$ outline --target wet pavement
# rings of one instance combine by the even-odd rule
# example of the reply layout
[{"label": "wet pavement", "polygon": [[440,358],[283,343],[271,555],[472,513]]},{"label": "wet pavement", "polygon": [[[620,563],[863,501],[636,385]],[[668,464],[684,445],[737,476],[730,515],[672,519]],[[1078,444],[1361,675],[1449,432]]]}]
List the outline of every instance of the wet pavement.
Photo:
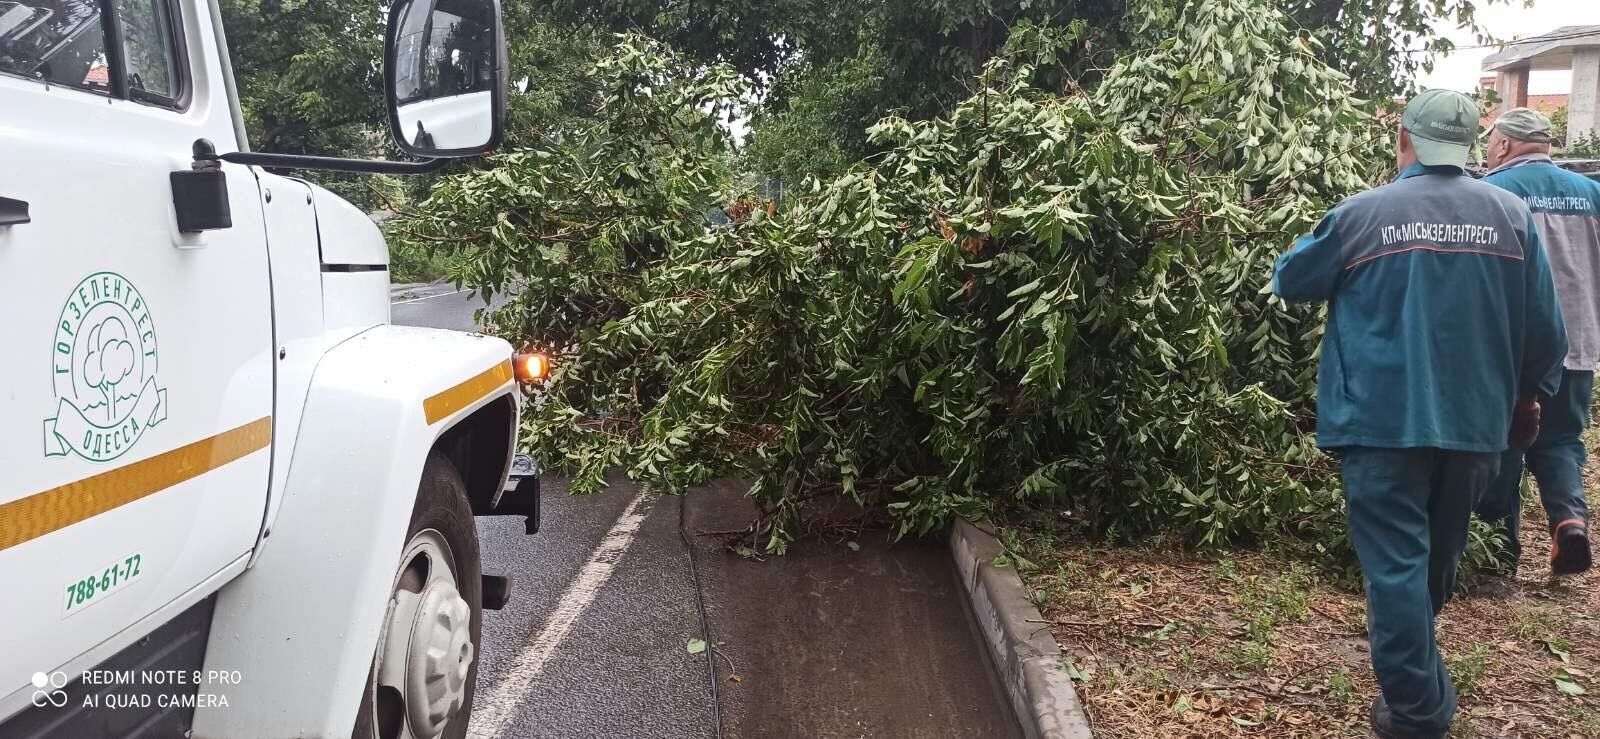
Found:
[{"label": "wet pavement", "polygon": [[[677,526],[680,497],[646,498],[633,512],[643,518],[606,580],[595,583],[589,562],[639,492],[636,487],[622,483],[600,494],[572,498],[559,478],[544,478],[541,532],[525,536],[520,518],[478,519],[484,571],[511,575],[514,584],[512,600],[503,611],[485,613],[473,730],[480,735],[510,737],[708,737],[716,735],[706,655],[690,655],[685,645],[703,632],[696,604],[695,586]],[[552,628],[553,615],[564,618]]]},{"label": "wet pavement", "polygon": [[[717,483],[682,496],[654,495],[618,477],[602,494],[572,497],[558,476],[543,479],[541,532],[525,536],[520,518],[479,518],[483,570],[513,577],[512,599],[504,610],[484,614],[472,737],[1020,737],[989,663],[942,541],[890,544],[880,532],[855,536],[856,550],[840,539],[807,539],[782,557],[753,560],[728,552],[720,538],[699,533],[744,527],[753,510],[738,483]],[[446,284],[396,289],[392,311],[394,322],[470,331],[479,300]],[[709,639],[712,649],[694,655],[686,648],[691,639]]]},{"label": "wet pavement", "polygon": [[[846,539],[825,537],[800,540],[784,556],[757,561],[728,552],[715,537],[695,536],[714,634],[728,658],[719,662],[725,735],[739,737],[1021,737],[964,598],[950,554],[942,540],[890,543],[883,532],[869,532]],[[753,512],[742,484],[725,481],[688,492],[686,522],[691,532],[731,530],[747,525]],[[726,680],[730,665],[738,668],[739,682]]]}]

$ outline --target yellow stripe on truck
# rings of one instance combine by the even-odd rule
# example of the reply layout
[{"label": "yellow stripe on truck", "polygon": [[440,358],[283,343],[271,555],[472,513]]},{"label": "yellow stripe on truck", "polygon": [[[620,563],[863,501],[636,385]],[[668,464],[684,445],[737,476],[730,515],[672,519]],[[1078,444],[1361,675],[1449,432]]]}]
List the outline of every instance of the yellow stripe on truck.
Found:
[{"label": "yellow stripe on truck", "polygon": [[271,417],[263,418],[167,452],[8,503],[0,504],[0,551],[40,537],[169,488],[267,447],[271,440]]},{"label": "yellow stripe on truck", "polygon": [[508,360],[454,386],[424,400],[423,406],[426,422],[431,425],[453,414],[483,398],[513,379],[512,363]]}]

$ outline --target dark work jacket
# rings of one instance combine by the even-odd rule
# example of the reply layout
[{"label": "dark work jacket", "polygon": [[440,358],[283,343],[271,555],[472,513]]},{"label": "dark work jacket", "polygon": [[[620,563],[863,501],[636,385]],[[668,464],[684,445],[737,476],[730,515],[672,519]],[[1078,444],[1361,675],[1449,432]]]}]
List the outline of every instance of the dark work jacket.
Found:
[{"label": "dark work jacket", "polygon": [[1557,387],[1567,342],[1549,266],[1528,207],[1511,193],[1464,175],[1462,169],[1411,166],[1392,183],[1351,197],[1338,205],[1276,262],[1273,291],[1288,301],[1328,301],[1328,322],[1322,344],[1318,381],[1318,445],[1324,448],[1355,446],[1398,448],[1426,447],[1475,452],[1505,451],[1512,409],[1519,394],[1549,396]]}]

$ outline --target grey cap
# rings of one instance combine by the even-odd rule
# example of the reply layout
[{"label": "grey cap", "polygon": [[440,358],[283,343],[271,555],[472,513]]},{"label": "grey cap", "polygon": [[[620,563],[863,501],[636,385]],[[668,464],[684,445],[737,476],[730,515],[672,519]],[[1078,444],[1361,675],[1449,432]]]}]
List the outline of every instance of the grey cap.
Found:
[{"label": "grey cap", "polygon": [[1471,146],[1475,142],[1480,115],[1476,103],[1465,94],[1443,89],[1431,89],[1421,93],[1408,102],[1402,116],[1402,126],[1411,134],[1413,145],[1420,163],[1427,166],[1452,166],[1464,168],[1469,158]]},{"label": "grey cap", "polygon": [[1546,116],[1535,110],[1521,106],[1507,111],[1498,117],[1492,126],[1507,137],[1521,141],[1535,143],[1554,143],[1551,120]]}]

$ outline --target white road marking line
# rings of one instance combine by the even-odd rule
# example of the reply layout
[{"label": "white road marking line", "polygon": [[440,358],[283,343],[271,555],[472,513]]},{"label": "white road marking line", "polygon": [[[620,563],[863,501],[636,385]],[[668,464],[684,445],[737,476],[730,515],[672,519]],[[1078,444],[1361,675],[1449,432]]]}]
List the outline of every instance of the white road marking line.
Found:
[{"label": "white road marking line", "polygon": [[535,638],[528,642],[499,676],[495,691],[485,700],[476,700],[467,736],[473,739],[497,739],[515,716],[534,680],[542,671],[555,650],[571,632],[578,619],[594,601],[634,539],[656,497],[649,490],[642,490],[629,504],[603,538],[574,580],[565,591]]},{"label": "white road marking line", "polygon": [[399,301],[391,301],[391,305],[402,305],[441,297],[445,297],[459,294],[471,291],[471,287],[450,292],[430,295]]}]

